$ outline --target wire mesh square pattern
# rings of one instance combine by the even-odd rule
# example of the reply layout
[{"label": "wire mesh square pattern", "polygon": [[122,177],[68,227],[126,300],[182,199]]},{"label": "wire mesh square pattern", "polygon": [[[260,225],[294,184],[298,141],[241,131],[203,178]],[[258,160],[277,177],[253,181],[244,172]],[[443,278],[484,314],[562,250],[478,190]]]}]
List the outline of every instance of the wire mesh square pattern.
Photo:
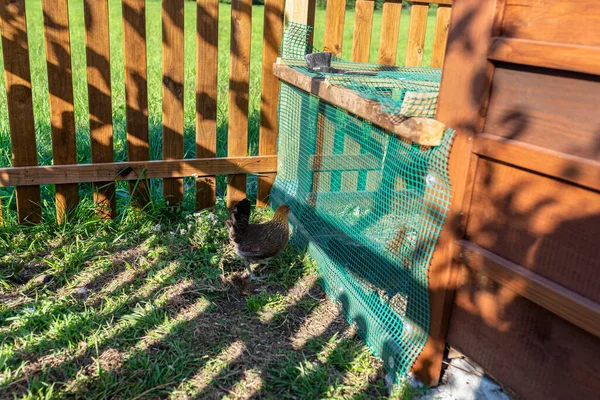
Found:
[{"label": "wire mesh square pattern", "polygon": [[[406,374],[424,347],[430,327],[428,268],[450,204],[450,183],[447,167],[447,160],[454,133],[449,128],[438,147],[425,147],[406,141],[282,81],[279,104],[278,173],[271,195],[272,206],[288,203],[292,209],[293,240],[301,247],[306,247],[317,264],[323,287],[330,298],[340,305],[346,320],[354,325],[373,353],[384,361],[387,369],[386,379],[391,383]],[[285,39],[282,54],[291,54],[286,48]]]}]

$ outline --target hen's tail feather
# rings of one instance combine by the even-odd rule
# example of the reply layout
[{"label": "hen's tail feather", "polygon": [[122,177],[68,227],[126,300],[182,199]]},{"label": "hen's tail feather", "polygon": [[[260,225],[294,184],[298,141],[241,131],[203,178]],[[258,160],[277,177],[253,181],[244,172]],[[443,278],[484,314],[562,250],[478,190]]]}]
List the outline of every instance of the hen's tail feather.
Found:
[{"label": "hen's tail feather", "polygon": [[237,242],[242,234],[245,232],[248,226],[251,210],[251,204],[247,199],[243,199],[234,206],[233,211],[230,216],[230,220],[226,221],[226,225],[229,231],[229,235],[231,239],[235,242]]}]

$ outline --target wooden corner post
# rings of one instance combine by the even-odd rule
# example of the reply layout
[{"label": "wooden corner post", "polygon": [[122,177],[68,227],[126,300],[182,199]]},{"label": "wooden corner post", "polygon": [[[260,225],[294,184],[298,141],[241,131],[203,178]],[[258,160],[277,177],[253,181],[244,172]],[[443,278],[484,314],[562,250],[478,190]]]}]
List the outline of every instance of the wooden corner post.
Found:
[{"label": "wooden corner post", "polygon": [[413,370],[420,379],[430,386],[436,386],[439,380],[445,345],[445,339],[453,301],[456,272],[454,260],[458,250],[455,241],[461,239],[464,233],[466,209],[470,201],[470,190],[473,172],[470,167],[473,155],[471,150],[474,134],[481,131],[494,70],[494,66],[487,58],[494,26],[497,4],[504,0],[498,0],[482,2],[478,0],[462,0],[452,7],[451,21],[438,104],[437,119],[456,130],[456,137],[449,158],[449,171],[452,188],[452,202],[432,260],[429,273],[430,307],[431,315],[430,332],[425,348],[413,366]]}]

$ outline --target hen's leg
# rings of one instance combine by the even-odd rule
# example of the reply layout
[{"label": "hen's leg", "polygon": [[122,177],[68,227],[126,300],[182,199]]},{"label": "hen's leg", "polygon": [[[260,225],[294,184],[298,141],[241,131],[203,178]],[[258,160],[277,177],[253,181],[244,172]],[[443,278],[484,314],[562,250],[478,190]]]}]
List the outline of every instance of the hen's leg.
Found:
[{"label": "hen's leg", "polygon": [[251,265],[248,261],[244,260],[244,263],[249,273],[250,280],[253,281],[262,281],[263,279],[255,276],[252,271]]}]

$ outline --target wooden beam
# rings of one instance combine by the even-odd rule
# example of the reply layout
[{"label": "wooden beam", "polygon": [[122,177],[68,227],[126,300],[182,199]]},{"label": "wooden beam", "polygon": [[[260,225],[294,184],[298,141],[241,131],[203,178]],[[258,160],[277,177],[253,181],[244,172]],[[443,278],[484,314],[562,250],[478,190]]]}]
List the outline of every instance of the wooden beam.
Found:
[{"label": "wooden beam", "polygon": [[487,276],[518,294],[600,338],[600,304],[590,300],[547,279],[531,271],[509,261],[468,241],[458,241],[461,250],[460,259],[468,267]]},{"label": "wooden beam", "polygon": [[549,68],[599,75],[600,75],[600,48],[593,46],[578,45],[559,43],[545,42],[523,39],[516,39],[501,37],[495,37],[488,56],[491,60]]},{"label": "wooden beam", "polygon": [[457,130],[449,158],[448,168],[452,189],[451,193],[452,201],[429,268],[430,328],[428,341],[413,366],[414,374],[428,385],[435,386],[439,381],[446,341],[446,334],[452,308],[457,268],[453,261],[456,249],[455,240],[463,238],[466,220],[464,216],[470,203],[470,188],[475,175],[476,157],[471,151],[472,138],[484,125],[485,106],[488,102],[494,70],[493,64],[486,59],[495,27],[496,8],[501,9],[502,0],[489,1],[471,0],[463,0],[453,7],[448,41],[449,45],[445,57],[436,118]]},{"label": "wooden beam", "polygon": [[329,84],[321,79],[314,79],[297,70],[281,64],[274,64],[274,75],[288,83],[310,93],[335,106],[344,109],[381,127],[403,138],[425,146],[436,146],[440,144],[445,130],[445,125],[433,119],[425,118],[402,118],[383,112],[379,103],[361,97],[352,90]]},{"label": "wooden beam", "polygon": [[481,134],[474,137],[473,152],[481,156],[499,161],[525,169],[583,186],[600,192],[600,161],[588,159],[554,151],[526,143],[489,134]]},{"label": "wooden beam", "polygon": [[147,161],[86,164],[62,165],[6,168],[0,169],[0,187],[41,185],[39,184],[74,184],[84,182],[101,182],[119,180],[135,181],[141,178],[181,178],[196,175],[200,177],[224,174],[273,173],[277,171],[277,156],[251,156],[249,157],[232,157],[197,159]]}]

